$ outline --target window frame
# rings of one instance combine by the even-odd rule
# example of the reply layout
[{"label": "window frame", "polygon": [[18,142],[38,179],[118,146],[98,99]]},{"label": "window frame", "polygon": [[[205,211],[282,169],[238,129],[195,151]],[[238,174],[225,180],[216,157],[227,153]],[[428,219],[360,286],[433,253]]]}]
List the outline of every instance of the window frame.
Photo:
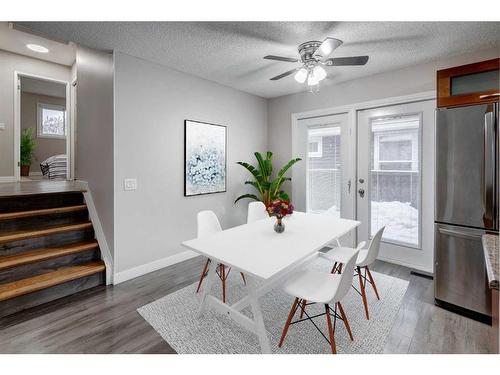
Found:
[{"label": "window frame", "polygon": [[[315,136],[308,140],[308,157],[317,158],[319,158],[323,156],[322,148],[323,138],[322,136]],[[309,144],[313,143],[317,145],[317,151],[309,151]]]},{"label": "window frame", "polygon": [[[65,106],[61,105],[51,104],[39,102],[37,104],[37,138],[56,139],[66,139],[67,135],[66,110]],[[62,111],[64,114],[63,122],[64,130],[64,135],[46,134],[43,133],[42,117],[44,109]]]},{"label": "window frame", "polygon": [[[417,250],[423,250],[422,245],[422,199],[423,189],[422,180],[423,172],[422,157],[423,147],[422,143],[423,125],[423,112],[411,112],[394,115],[375,116],[368,119],[369,123],[369,129],[370,139],[373,132],[373,124],[375,121],[389,118],[396,118],[409,117],[413,116],[418,117],[417,142],[417,147],[414,147],[414,143],[412,141],[412,160],[407,162],[412,162],[412,170],[403,171],[398,172],[418,173],[420,178],[418,187],[419,191],[418,198],[419,203],[418,228],[417,244],[385,238],[382,235],[381,242]],[[371,200],[368,205],[368,237],[371,241],[373,237],[372,233],[372,219]],[[369,173],[368,180],[368,191],[371,192],[372,186],[371,177],[371,173]],[[373,147],[374,157],[376,152],[378,162],[378,144],[377,146],[377,150],[375,150],[376,143],[374,138],[373,143]],[[418,169],[413,169],[413,161],[418,161]],[[417,158],[413,159],[415,150],[417,150]],[[375,156],[372,163],[374,168],[376,164]],[[369,163],[369,169],[371,172],[371,166]],[[382,172],[386,172],[384,169]]]}]

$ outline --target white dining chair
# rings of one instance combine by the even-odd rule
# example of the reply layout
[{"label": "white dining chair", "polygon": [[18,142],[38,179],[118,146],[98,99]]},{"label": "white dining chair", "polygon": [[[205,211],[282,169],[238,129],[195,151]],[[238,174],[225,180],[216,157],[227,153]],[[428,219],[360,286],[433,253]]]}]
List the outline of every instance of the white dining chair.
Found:
[{"label": "white dining chair", "polygon": [[259,220],[269,218],[269,214],[267,212],[266,207],[263,202],[257,201],[253,201],[255,202],[250,202],[248,206],[247,223],[250,223]]},{"label": "white dining chair", "polygon": [[[379,253],[381,240],[385,227],[380,228],[372,239],[367,249],[363,249],[365,242],[360,243],[357,248],[359,251],[356,262],[356,273],[353,277],[358,276],[360,288],[358,291],[353,285],[353,287],[361,296],[363,301],[366,318],[369,319],[369,314],[366,293],[366,283],[368,282],[372,287],[378,300],[380,300],[379,294],[373,277],[369,269],[369,267],[376,259]],[[321,253],[320,256],[333,262],[334,264],[331,271],[333,273],[342,273],[342,268],[347,262],[353,249],[348,247],[338,247],[340,248],[335,248],[325,253]]]},{"label": "white dining chair", "polygon": [[[216,215],[213,211],[207,210],[206,211],[202,211],[197,214],[197,238],[201,238],[222,231],[222,228]],[[222,299],[225,304],[226,300],[226,282],[231,269],[220,263],[217,266],[217,273],[222,283],[222,291],[223,297]],[[201,287],[203,280],[207,274],[208,268],[211,261],[208,258],[201,273],[196,292],[197,294]],[[246,283],[243,272],[241,276],[246,285]]]},{"label": "white dining chair", "polygon": [[[290,311],[281,336],[278,346],[282,346],[290,325],[306,320],[311,320],[314,326],[330,344],[332,353],[336,355],[336,345],[334,335],[337,318],[342,320],[349,335],[351,340],[353,340],[353,335],[344,310],[341,301],[346,295],[351,287],[352,277],[350,276],[354,271],[358,254],[358,249],[351,249],[351,254],[344,267],[345,272],[341,274],[315,271],[306,269],[298,272],[285,282],[284,291],[295,298]],[[309,316],[305,309],[304,301],[308,301],[307,306],[316,303],[324,305],[325,313]],[[329,340],[321,331],[314,322],[313,319],[326,314]],[[293,323],[292,320],[299,307],[306,318],[300,318]],[[331,319],[332,315],[334,319],[333,325]],[[340,315],[336,312],[338,307]],[[334,305],[333,310],[330,305]]]}]

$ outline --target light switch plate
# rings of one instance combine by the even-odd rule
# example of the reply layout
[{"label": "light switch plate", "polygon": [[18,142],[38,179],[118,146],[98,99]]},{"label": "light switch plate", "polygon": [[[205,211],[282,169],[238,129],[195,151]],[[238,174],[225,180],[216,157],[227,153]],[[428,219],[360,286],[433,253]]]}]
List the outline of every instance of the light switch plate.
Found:
[{"label": "light switch plate", "polygon": [[5,129],[5,123],[0,123],[0,131],[6,130]]},{"label": "light switch plate", "polygon": [[137,188],[137,180],[135,179],[124,179],[124,189],[125,191],[129,191],[136,190]]}]

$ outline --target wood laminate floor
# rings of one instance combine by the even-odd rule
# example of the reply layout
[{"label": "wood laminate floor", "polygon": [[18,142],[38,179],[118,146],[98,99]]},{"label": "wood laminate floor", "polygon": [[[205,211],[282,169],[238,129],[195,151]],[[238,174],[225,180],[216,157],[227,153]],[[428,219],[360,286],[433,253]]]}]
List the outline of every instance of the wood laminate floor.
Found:
[{"label": "wood laminate floor", "polygon": [[[0,319],[0,353],[176,353],[137,312],[137,308],[196,281],[205,260],[198,257],[115,286],[99,287],[35,308]],[[384,353],[489,353],[491,327],[440,308],[434,305],[432,280],[413,275],[408,268],[377,261],[372,270],[410,281],[409,286],[386,343]]]}]

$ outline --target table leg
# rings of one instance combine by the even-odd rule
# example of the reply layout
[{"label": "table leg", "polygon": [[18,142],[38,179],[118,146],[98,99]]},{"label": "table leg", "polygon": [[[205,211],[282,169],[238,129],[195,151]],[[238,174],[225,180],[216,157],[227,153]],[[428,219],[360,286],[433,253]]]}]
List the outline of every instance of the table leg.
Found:
[{"label": "table leg", "polygon": [[253,318],[256,328],[256,334],[259,340],[261,350],[263,354],[270,354],[271,352],[269,339],[268,339],[266,330],[259,301],[258,300],[257,285],[253,277],[247,276],[247,287],[249,294],[250,306],[251,304]]},{"label": "table leg", "polygon": [[218,265],[216,261],[211,261],[209,265],[209,269],[206,282],[202,292],[202,297],[198,313],[198,317],[202,316],[206,309],[207,301],[207,297],[210,293],[216,276],[216,270]]}]

